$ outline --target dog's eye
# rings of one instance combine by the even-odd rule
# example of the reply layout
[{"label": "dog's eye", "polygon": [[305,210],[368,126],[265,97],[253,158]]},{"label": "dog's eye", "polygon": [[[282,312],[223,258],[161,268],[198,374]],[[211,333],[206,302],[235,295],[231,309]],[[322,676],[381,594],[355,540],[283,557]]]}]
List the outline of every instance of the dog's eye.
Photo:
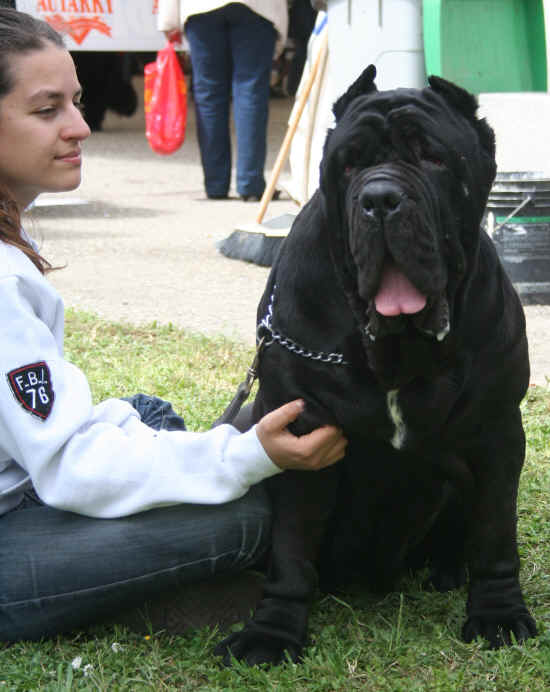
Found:
[{"label": "dog's eye", "polygon": [[442,168],[445,166],[444,162],[439,158],[435,156],[425,156],[424,155],[423,160],[431,164],[432,165]]},{"label": "dog's eye", "polygon": [[358,163],[361,158],[362,152],[360,148],[356,146],[350,146],[350,147],[342,151],[340,155],[341,156],[340,160],[342,169],[347,177],[358,167]]}]

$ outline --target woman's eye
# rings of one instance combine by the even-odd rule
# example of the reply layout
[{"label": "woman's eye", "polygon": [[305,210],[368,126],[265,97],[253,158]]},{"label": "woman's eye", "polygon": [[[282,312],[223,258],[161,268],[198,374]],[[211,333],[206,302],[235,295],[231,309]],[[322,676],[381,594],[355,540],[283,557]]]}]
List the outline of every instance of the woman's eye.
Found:
[{"label": "woman's eye", "polygon": [[38,115],[47,117],[52,115],[56,113],[56,108],[52,106],[48,106],[40,109],[36,111]]}]

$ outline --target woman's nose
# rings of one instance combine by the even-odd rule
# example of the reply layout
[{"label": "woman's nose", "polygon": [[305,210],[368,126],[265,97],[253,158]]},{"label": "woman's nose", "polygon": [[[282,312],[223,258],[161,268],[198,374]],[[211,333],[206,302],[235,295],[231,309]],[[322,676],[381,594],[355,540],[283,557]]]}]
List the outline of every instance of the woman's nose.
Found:
[{"label": "woman's nose", "polygon": [[92,133],[82,114],[78,106],[72,103],[67,117],[67,121],[64,125],[62,136],[65,139],[74,139],[81,141],[87,138]]}]

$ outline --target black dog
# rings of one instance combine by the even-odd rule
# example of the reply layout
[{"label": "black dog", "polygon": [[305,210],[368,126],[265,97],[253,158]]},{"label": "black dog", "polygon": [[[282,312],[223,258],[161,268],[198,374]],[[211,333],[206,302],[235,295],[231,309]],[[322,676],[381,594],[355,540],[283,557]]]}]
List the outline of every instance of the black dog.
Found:
[{"label": "black dog", "polygon": [[350,443],[345,460],[319,473],[287,472],[268,481],[274,509],[274,534],[270,569],[263,597],[251,622],[217,646],[217,652],[252,663],[284,661],[285,651],[296,661],[306,641],[308,606],[319,580],[328,587],[359,576],[376,588],[388,588],[407,569],[429,565],[431,584],[441,591],[469,582],[467,617],[462,634],[467,642],[481,634],[494,647],[536,635],[536,626],[525,605],[518,580],[519,562],[516,543],[516,500],[525,442],[519,406],[530,380],[524,311],[488,237],[479,227],[496,170],[494,135],[488,124],[476,118],[477,101],[468,92],[440,78],[430,77],[428,89],[376,92],[372,65],[333,106],[337,124],[327,137],[321,169],[321,188],[299,215],[274,264],[258,311],[259,335],[265,337],[259,368],[260,386],[253,408],[253,421],[290,399],[304,397],[307,408],[292,430],[301,435],[326,422],[342,426]]}]

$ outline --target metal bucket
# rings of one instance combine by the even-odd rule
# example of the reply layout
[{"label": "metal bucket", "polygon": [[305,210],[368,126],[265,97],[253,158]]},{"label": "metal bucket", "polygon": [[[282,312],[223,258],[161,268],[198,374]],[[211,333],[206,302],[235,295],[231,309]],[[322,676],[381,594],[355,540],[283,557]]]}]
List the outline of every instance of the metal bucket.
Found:
[{"label": "metal bucket", "polygon": [[486,209],[485,221],[486,229],[493,241],[505,268],[521,298],[523,304],[550,304],[550,178],[547,174],[532,172],[507,172],[498,174],[490,193]]}]

